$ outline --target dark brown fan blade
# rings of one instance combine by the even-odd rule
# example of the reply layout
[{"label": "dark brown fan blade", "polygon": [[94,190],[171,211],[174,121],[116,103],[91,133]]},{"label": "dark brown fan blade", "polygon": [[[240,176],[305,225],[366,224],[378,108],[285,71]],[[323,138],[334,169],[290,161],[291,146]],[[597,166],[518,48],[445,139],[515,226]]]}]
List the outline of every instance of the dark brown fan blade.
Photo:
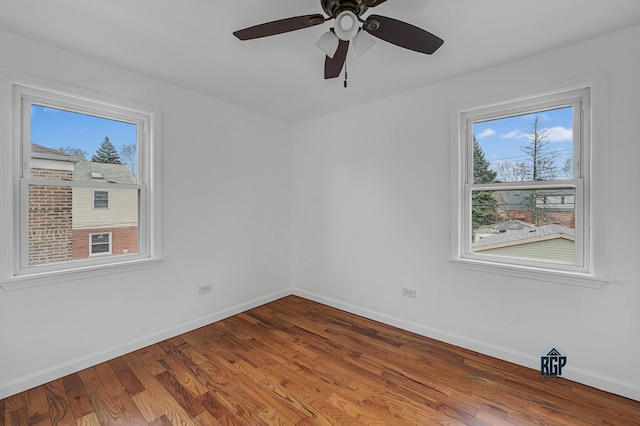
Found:
[{"label": "dark brown fan blade", "polygon": [[379,5],[383,3],[388,0],[365,0],[364,2],[366,6],[370,7],[374,7]]},{"label": "dark brown fan blade", "polygon": [[324,72],[325,76],[325,79],[330,79],[339,77],[346,60],[349,44],[349,42],[341,40],[340,39],[338,48],[333,58],[326,56],[325,61],[325,68]]},{"label": "dark brown fan blade", "polygon": [[236,31],[233,33],[239,40],[248,40],[270,36],[280,34],[305,28],[324,23],[326,19],[322,16],[324,15],[315,14],[293,17],[261,24]]},{"label": "dark brown fan blade", "polygon": [[378,15],[370,15],[363,26],[364,30],[376,37],[398,46],[421,53],[430,54],[434,53],[445,41],[423,29],[401,21]]}]

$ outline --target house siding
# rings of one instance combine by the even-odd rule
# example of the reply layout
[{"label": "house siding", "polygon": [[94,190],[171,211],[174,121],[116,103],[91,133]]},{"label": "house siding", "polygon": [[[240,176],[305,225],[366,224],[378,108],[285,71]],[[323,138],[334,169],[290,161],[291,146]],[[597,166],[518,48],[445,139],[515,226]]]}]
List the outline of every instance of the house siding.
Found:
[{"label": "house siding", "polygon": [[563,238],[555,238],[553,239],[533,242],[477,251],[480,254],[536,259],[556,261],[571,263],[575,262],[575,242],[571,240]]},{"label": "house siding", "polygon": [[73,188],[73,229],[99,228],[102,227],[137,227],[138,223],[138,190],[134,189],[109,189],[109,208],[94,208],[94,189],[90,188]]}]

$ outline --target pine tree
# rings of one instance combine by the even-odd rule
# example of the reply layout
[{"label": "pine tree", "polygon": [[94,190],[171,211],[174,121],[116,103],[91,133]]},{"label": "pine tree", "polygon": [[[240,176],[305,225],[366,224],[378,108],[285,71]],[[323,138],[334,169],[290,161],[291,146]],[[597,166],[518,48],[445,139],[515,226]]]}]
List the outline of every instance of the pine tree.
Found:
[{"label": "pine tree", "polygon": [[[491,191],[475,191],[472,195],[472,229],[476,229],[479,227],[496,223],[498,218],[497,211],[497,201]],[[493,183],[495,180],[497,173],[489,168],[490,164],[485,158],[484,153],[474,137],[473,146],[474,150],[473,157],[474,184]]]},{"label": "pine tree", "polygon": [[96,152],[97,153],[91,157],[91,162],[103,163],[118,164],[122,164],[116,148],[112,145],[107,135],[99,148]]}]

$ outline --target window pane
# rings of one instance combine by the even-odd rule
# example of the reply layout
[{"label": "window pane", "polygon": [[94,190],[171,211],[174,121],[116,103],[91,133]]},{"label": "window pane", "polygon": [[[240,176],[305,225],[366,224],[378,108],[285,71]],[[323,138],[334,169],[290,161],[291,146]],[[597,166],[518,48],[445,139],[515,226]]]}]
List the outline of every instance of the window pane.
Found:
[{"label": "window pane", "polygon": [[108,243],[109,241],[109,234],[107,233],[105,234],[95,234],[91,235],[91,242],[93,245],[103,243]]},{"label": "window pane", "polygon": [[108,243],[104,244],[93,244],[91,248],[92,255],[93,254],[106,253],[110,252]]},{"label": "window pane", "polygon": [[576,263],[575,228],[576,211],[575,206],[575,188],[567,187],[552,189],[537,189],[478,191],[472,191],[472,206],[473,228],[471,249],[475,254],[545,260],[572,264]]},{"label": "window pane", "polygon": [[91,254],[105,254],[111,252],[110,241],[111,233],[103,233],[101,234],[94,234],[90,235],[91,241]]},{"label": "window pane", "polygon": [[84,259],[95,253],[111,253],[115,255],[134,254],[139,253],[139,190],[117,187],[109,191],[110,209],[93,209],[93,199],[95,190],[91,188],[45,185],[29,185],[28,254],[30,266],[73,260]]},{"label": "window pane", "polygon": [[532,113],[473,123],[474,147],[474,183],[534,181],[543,181],[573,178],[573,107],[566,107]]},{"label": "window pane", "polygon": [[[75,164],[79,162],[122,164],[128,169],[133,177],[137,176],[137,125],[121,121],[68,111],[48,106],[32,104],[30,120],[31,144],[31,171],[33,179],[78,179],[73,174]],[[100,170],[87,170],[86,179],[106,179],[100,176]]]},{"label": "window pane", "polygon": [[94,208],[108,208],[109,204],[108,191],[94,191]]}]

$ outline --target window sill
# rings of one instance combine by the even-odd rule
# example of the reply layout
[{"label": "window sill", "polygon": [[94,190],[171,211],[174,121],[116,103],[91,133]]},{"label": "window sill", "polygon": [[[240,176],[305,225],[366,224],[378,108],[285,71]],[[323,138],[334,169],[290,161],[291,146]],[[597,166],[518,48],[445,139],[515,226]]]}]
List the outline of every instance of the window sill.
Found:
[{"label": "window sill", "polygon": [[611,282],[611,279],[587,274],[563,271],[545,270],[536,268],[499,264],[467,259],[450,259],[451,265],[457,268],[474,271],[514,277],[568,285],[599,289]]},{"label": "window sill", "polygon": [[78,280],[134,271],[156,267],[163,260],[160,258],[151,258],[149,259],[138,259],[110,264],[96,265],[56,271],[19,275],[7,278],[0,279],[0,287],[6,291],[11,291]]}]

